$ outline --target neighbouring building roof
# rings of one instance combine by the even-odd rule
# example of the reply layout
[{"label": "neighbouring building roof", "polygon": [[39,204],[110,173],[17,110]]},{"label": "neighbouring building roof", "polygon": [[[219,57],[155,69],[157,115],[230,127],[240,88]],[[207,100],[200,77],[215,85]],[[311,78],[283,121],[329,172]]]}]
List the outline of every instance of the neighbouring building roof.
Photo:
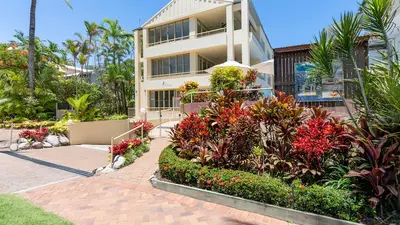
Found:
[{"label": "neighbouring building roof", "polygon": [[276,48],[274,50],[275,53],[281,53],[290,52],[301,51],[310,50],[311,46],[311,44],[305,44],[301,45],[296,45],[284,47]]}]

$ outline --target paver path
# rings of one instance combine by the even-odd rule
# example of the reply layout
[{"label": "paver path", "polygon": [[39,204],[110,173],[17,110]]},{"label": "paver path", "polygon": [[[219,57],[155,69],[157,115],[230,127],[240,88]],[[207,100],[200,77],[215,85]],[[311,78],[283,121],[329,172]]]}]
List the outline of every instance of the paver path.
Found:
[{"label": "paver path", "polygon": [[112,174],[88,178],[79,178],[69,181],[48,186],[22,194],[22,196],[34,203],[65,218],[78,225],[117,225],[132,224],[136,225],[145,224],[182,224],[186,225],[197,224],[258,224],[281,225],[289,223],[252,213],[242,211],[216,204],[202,201],[152,188],[148,180],[157,167],[158,157],[163,148],[168,145],[168,139],[157,139],[152,142],[150,151],[140,158],[132,165]]}]

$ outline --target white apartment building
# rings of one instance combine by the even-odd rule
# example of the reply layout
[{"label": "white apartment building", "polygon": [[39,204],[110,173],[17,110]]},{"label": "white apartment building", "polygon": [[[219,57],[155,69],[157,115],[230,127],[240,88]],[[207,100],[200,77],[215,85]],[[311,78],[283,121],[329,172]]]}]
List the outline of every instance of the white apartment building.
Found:
[{"label": "white apartment building", "polygon": [[[266,61],[273,58],[273,51],[261,23],[252,0],[173,0],[140,27],[134,31],[136,52],[135,57],[136,70],[135,83],[136,95],[135,102],[136,116],[140,115],[141,108],[148,111],[166,108],[179,107],[177,88],[188,80],[196,81],[200,84],[200,88],[206,90],[210,87],[209,75],[204,71],[213,66],[232,60],[250,66]],[[261,82],[269,82],[262,78]]]}]

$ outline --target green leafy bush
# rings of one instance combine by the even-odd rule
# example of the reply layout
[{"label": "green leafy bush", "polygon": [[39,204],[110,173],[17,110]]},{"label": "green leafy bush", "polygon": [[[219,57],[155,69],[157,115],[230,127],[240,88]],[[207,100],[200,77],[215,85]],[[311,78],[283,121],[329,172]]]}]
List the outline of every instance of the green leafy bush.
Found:
[{"label": "green leafy bush", "polygon": [[143,156],[143,154],[149,151],[149,147],[145,144],[141,144],[141,145],[132,148],[128,150],[128,152],[123,155],[126,160],[124,164],[124,166],[127,166],[135,162],[136,159],[142,156]]},{"label": "green leafy bush", "polygon": [[241,70],[235,67],[228,67],[224,68],[216,68],[210,78],[211,86],[212,91],[216,91],[217,92],[225,90],[223,89],[233,90],[237,90],[241,87],[241,83],[240,81],[244,78],[243,74]]},{"label": "green leafy bush", "polygon": [[241,171],[221,169],[214,169],[207,167],[203,167],[199,164],[178,157],[172,148],[168,146],[161,154],[159,160],[159,164],[161,175],[165,178],[179,184],[183,184],[204,189],[257,201],[264,203],[291,208],[347,220],[358,221],[362,203],[353,195],[348,191],[334,189],[315,185],[309,187],[303,186],[298,180],[290,186],[279,179],[273,178],[268,175],[259,176],[251,173]]}]

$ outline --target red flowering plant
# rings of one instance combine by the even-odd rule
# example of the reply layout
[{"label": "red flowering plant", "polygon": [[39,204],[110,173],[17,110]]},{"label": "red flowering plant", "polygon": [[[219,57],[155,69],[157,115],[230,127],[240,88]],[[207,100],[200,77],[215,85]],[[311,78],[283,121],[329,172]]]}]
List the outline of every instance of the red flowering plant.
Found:
[{"label": "red flowering plant", "polygon": [[[155,126],[151,123],[150,122],[141,120],[142,121],[139,121],[132,123],[132,128],[135,128],[141,126],[143,123],[143,136],[147,138],[150,132],[154,127]],[[142,129],[140,128],[136,130],[135,133],[137,136],[141,136],[141,133]]]},{"label": "red flowering plant", "polygon": [[208,120],[199,116],[198,114],[192,113],[173,128],[170,130],[171,141],[175,148],[179,153],[180,157],[191,159],[195,158],[198,154],[198,146],[204,146],[207,141],[209,137],[208,124]]},{"label": "red flowering plant", "polygon": [[34,131],[26,130],[22,131],[19,135],[20,138],[24,138],[28,140],[28,142],[34,141],[41,142],[43,141],[46,136],[48,136],[49,132],[47,128],[43,128],[41,129],[37,129]]},{"label": "red flowering plant", "polygon": [[4,69],[9,70],[15,72],[19,72],[26,69],[27,67],[27,51],[25,50],[21,50],[18,45],[17,46],[14,42],[9,44],[0,44],[0,69]]},{"label": "red flowering plant", "polygon": [[310,174],[312,179],[319,178],[324,174],[324,166],[328,161],[332,164],[348,165],[348,154],[351,144],[352,136],[348,133],[346,128],[338,118],[332,117],[324,110],[313,108],[313,117],[300,127],[298,129],[293,142],[293,156],[297,162],[292,171],[292,176],[303,176],[308,177]]},{"label": "red flowering plant", "polygon": [[111,147],[109,147],[109,151],[113,153],[114,156],[119,155],[123,155],[127,153],[130,150],[141,145],[142,143],[142,141],[138,138],[134,139],[126,140],[123,141],[119,144],[117,144]]}]

